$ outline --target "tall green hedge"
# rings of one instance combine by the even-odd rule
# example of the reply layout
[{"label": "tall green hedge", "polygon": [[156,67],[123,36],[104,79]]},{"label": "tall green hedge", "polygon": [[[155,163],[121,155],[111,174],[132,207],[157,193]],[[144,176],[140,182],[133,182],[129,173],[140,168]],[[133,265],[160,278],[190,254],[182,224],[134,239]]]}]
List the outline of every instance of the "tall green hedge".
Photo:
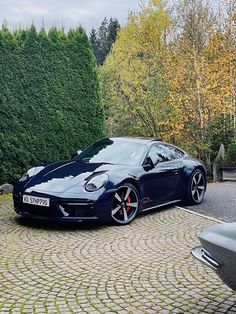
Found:
[{"label": "tall green hedge", "polygon": [[71,30],[67,33],[54,27],[47,33],[43,28],[38,33],[33,25],[30,29],[11,32],[4,25],[0,31],[0,183],[14,181],[28,168],[39,164],[68,158],[73,152],[104,136],[104,118],[100,95],[95,59],[85,31],[81,28]]}]

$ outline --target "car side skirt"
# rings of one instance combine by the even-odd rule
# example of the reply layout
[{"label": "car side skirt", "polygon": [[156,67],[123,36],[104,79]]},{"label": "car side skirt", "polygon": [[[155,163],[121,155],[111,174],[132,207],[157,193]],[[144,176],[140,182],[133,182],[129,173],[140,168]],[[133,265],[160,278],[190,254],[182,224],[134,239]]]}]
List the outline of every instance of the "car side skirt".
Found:
[{"label": "car side skirt", "polygon": [[140,212],[143,212],[148,211],[152,209],[162,207],[176,203],[180,202],[182,200],[180,199],[178,200],[176,200],[168,202],[163,203],[150,207],[142,209]]}]

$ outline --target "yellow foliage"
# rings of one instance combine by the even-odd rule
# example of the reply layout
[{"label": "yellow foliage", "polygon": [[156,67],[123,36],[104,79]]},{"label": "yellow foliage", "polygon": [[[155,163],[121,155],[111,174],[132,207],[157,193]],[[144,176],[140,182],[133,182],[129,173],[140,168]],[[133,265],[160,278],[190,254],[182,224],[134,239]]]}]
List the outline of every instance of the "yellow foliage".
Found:
[{"label": "yellow foliage", "polygon": [[211,35],[201,52],[182,35],[171,40],[167,35],[174,31],[171,18],[163,0],[151,0],[147,6],[143,8],[141,12],[130,14],[127,25],[121,30],[110,54],[101,70],[102,75],[103,95],[105,104],[109,104],[109,128],[111,133],[117,135],[145,135],[159,137],[176,143],[195,151],[208,143],[210,134],[218,131],[213,128],[215,122],[223,118],[228,119],[231,126],[236,120],[236,105],[235,101],[236,93],[236,49],[228,35],[219,31],[211,30]]}]

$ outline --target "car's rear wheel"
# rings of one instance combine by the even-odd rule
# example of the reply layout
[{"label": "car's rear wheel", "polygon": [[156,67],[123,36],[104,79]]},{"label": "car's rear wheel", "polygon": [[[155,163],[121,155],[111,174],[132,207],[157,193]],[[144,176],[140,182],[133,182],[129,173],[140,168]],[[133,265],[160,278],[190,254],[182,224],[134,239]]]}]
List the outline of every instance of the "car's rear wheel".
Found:
[{"label": "car's rear wheel", "polygon": [[188,187],[188,193],[187,202],[192,205],[199,204],[201,203],[204,197],[206,188],[206,179],[204,174],[202,170],[200,169],[198,169],[194,171],[191,176]]},{"label": "car's rear wheel", "polygon": [[125,183],[119,187],[116,192],[114,198],[111,214],[112,219],[115,224],[124,225],[130,223],[136,216],[138,212],[139,206],[139,194],[135,186],[129,183]]}]

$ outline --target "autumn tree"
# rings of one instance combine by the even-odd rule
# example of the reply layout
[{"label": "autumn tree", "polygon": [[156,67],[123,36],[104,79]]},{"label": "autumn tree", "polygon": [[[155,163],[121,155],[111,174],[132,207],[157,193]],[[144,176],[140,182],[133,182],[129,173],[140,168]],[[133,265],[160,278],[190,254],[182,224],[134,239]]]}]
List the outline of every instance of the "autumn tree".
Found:
[{"label": "autumn tree", "polygon": [[108,117],[108,123],[111,134],[122,135],[148,135],[162,138],[182,146],[196,156],[201,158],[210,165],[222,141],[227,146],[235,135],[236,123],[236,31],[236,0],[218,0],[219,10],[213,0],[179,0],[171,10],[167,9],[165,2],[160,0],[153,0],[147,5],[142,5],[139,12],[130,14],[127,25],[120,32],[111,52],[101,70],[103,99]]},{"label": "autumn tree", "polygon": [[170,86],[170,98],[179,113],[178,119],[181,123],[182,131],[178,140],[185,143],[185,146],[190,148],[195,152],[199,154],[202,150],[207,149],[207,127],[211,111],[211,106],[207,102],[206,95],[207,89],[206,70],[205,49],[212,34],[213,28],[213,14],[209,5],[205,0],[181,0],[177,7],[177,14],[176,23],[178,30],[175,41],[169,46],[174,49],[168,66],[170,70],[167,75]]},{"label": "autumn tree", "polygon": [[[218,19],[214,33],[206,48],[206,53],[205,55],[207,63],[206,69],[207,73],[207,79],[208,83],[207,96],[208,103],[212,104],[211,109],[211,114],[208,133],[210,141],[210,145],[214,152],[217,150],[221,142],[227,146],[235,134],[236,124],[236,60],[236,48],[235,7],[236,1],[228,0],[226,1],[219,1],[219,7],[220,9],[224,8],[223,12],[218,15]],[[220,13],[223,10],[219,10]]]},{"label": "autumn tree", "polygon": [[170,117],[173,113],[166,100],[168,96],[168,87],[164,78],[164,61],[165,57],[168,52],[166,48],[166,35],[171,22],[168,12],[163,1],[151,1],[141,12],[130,14],[128,23],[119,34],[117,40],[114,45],[112,52],[108,57],[105,64],[102,69],[103,85],[103,95],[105,104],[108,104],[110,116],[109,123],[111,132],[119,135],[136,134],[153,136],[158,137],[167,137],[172,128],[169,123]]}]

